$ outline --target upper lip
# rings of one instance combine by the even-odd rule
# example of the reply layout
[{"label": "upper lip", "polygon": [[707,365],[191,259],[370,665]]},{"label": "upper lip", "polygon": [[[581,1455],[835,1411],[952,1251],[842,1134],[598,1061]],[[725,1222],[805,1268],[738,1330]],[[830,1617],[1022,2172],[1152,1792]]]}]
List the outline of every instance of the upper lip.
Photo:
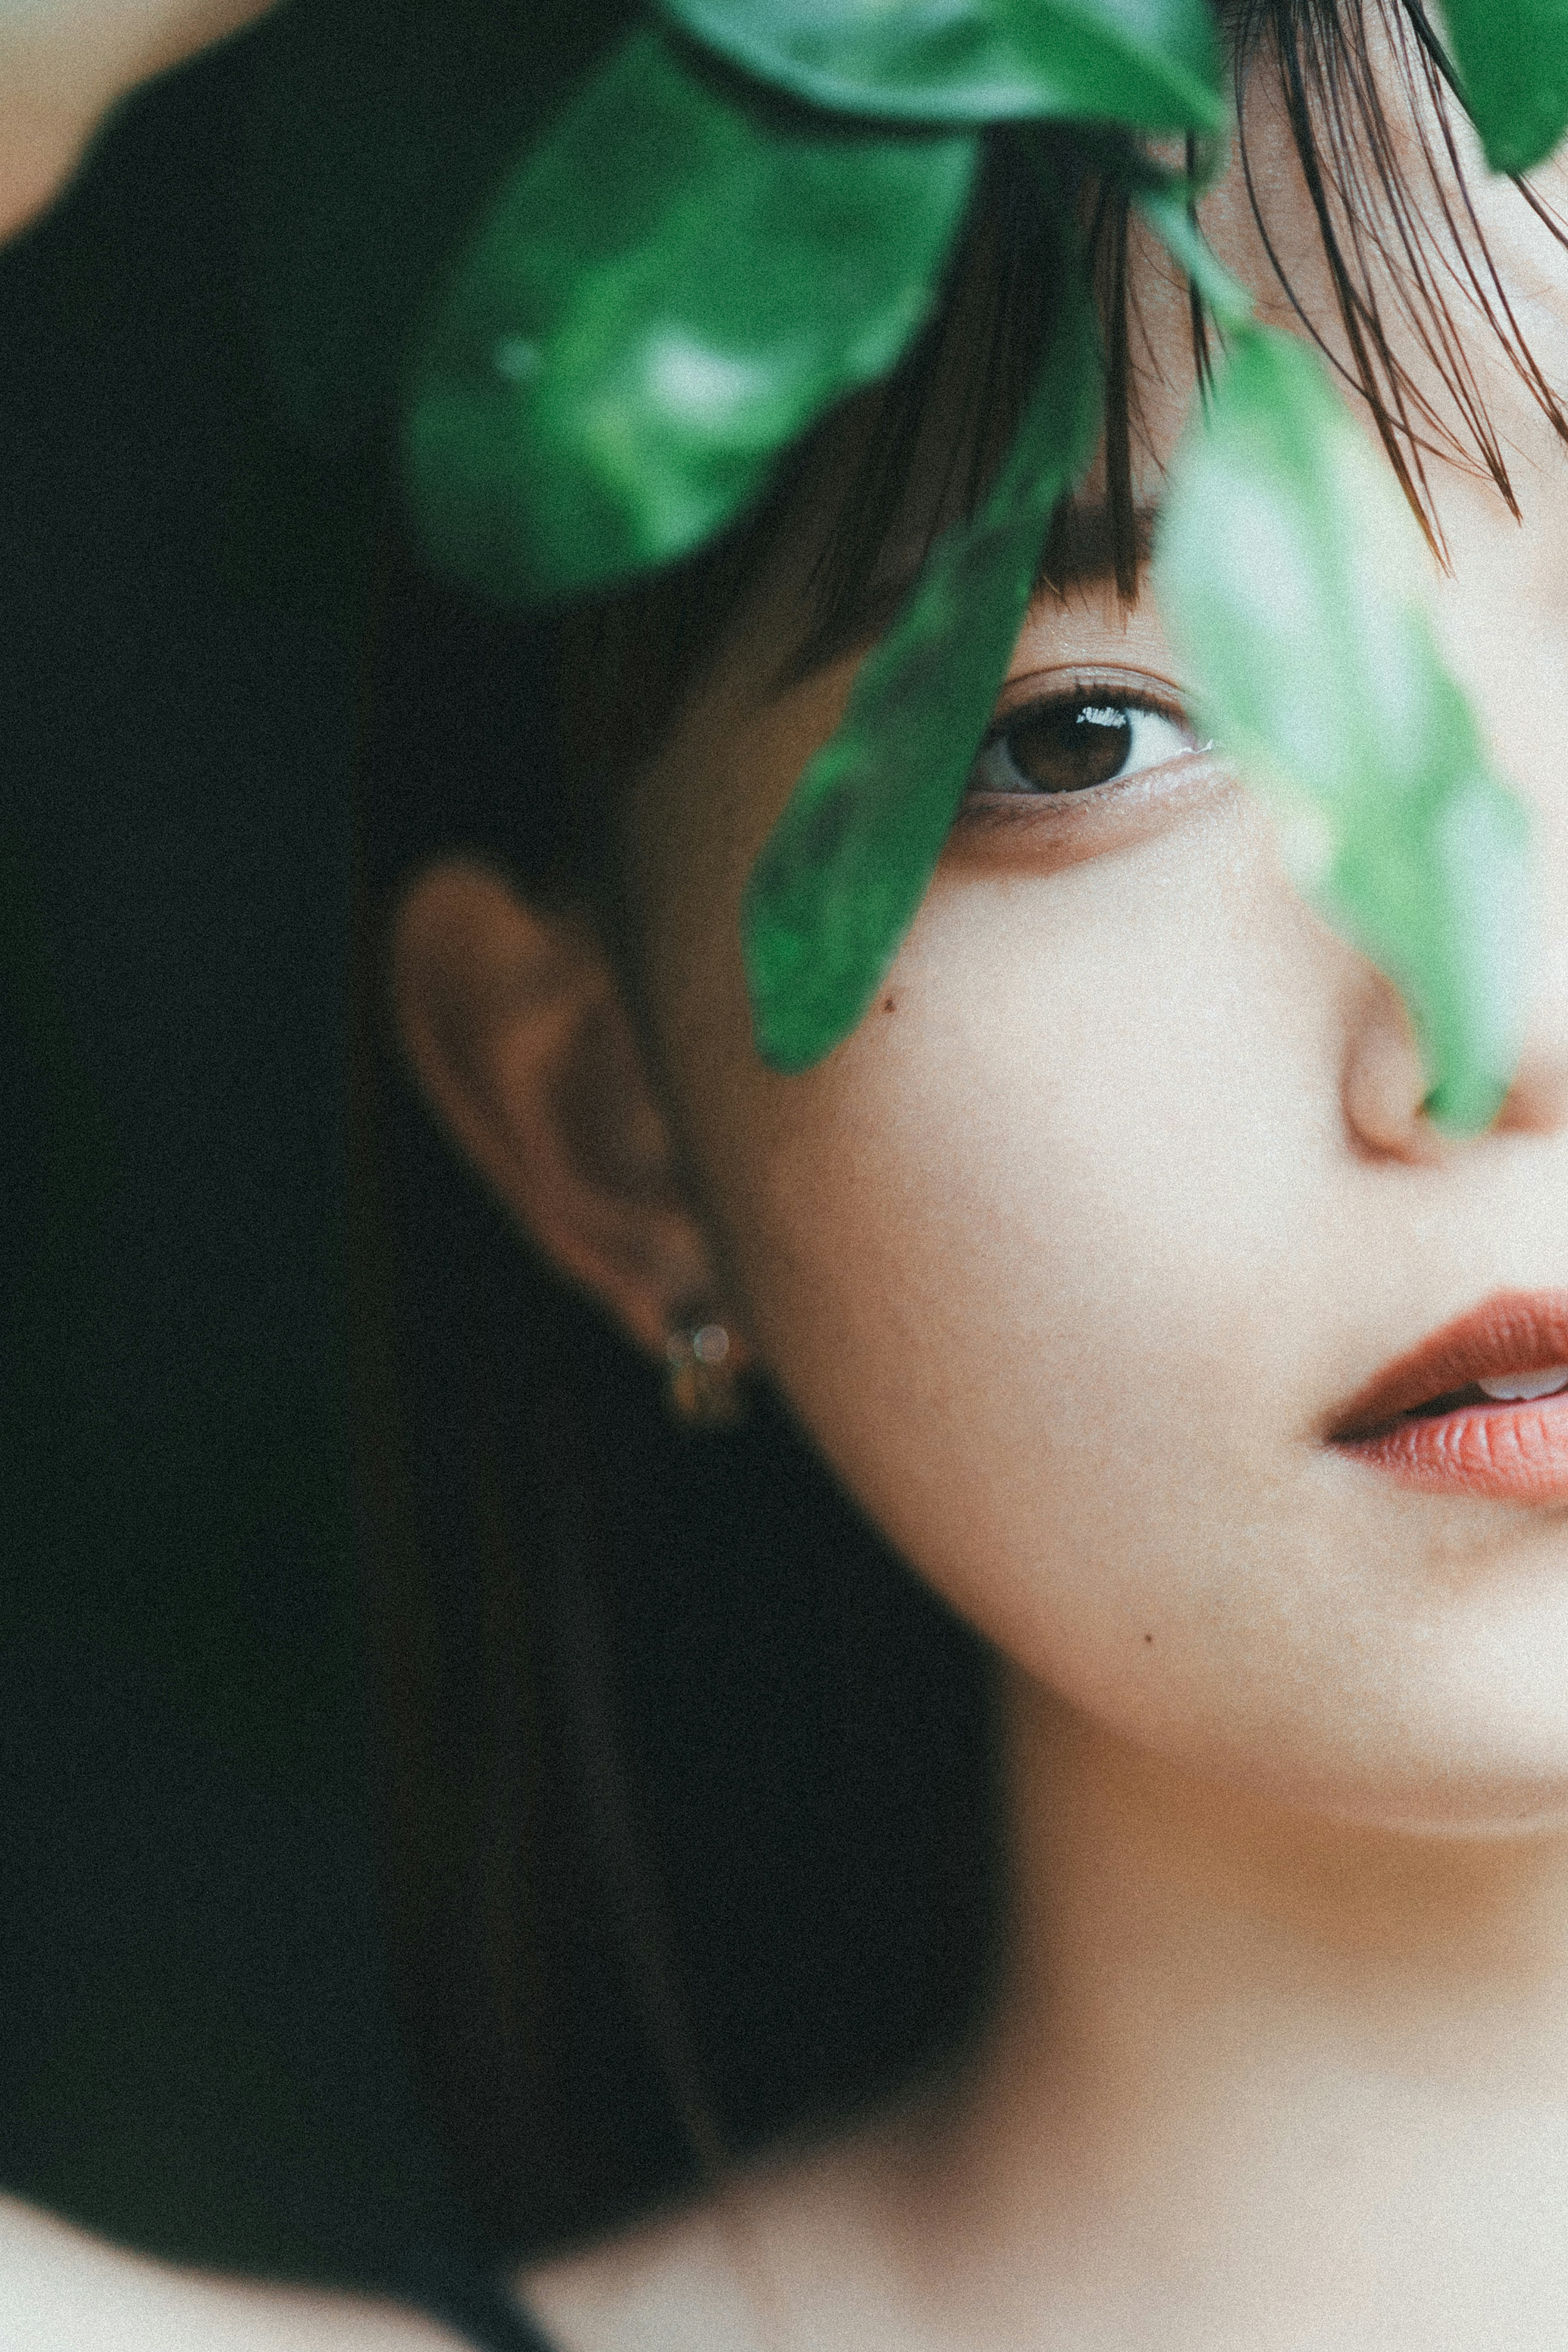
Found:
[{"label": "upper lip", "polygon": [[1367,1435],[1416,1408],[1454,1395],[1479,1381],[1545,1370],[1568,1362],[1568,1288],[1544,1291],[1499,1293],[1436,1331],[1384,1368],[1334,1413],[1328,1434],[1335,1441]]}]

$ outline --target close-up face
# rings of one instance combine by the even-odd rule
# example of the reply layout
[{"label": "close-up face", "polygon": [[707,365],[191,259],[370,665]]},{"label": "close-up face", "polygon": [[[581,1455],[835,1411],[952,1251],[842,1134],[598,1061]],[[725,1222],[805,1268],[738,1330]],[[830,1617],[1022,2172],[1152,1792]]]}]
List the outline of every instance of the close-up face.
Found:
[{"label": "close-up face", "polygon": [[[1536,825],[1543,941],[1525,1057],[1497,1127],[1474,1141],[1447,1142],[1421,1115],[1424,1076],[1397,995],[1294,894],[1268,814],[1182,716],[1182,680],[1145,584],[1129,609],[1095,576],[1036,596],[966,802],[916,921],[861,1028],[816,1070],[779,1077],[753,1052],[737,939],[741,887],[802,766],[841,716],[855,656],[779,690],[791,623],[788,585],[757,601],[630,805],[632,895],[645,958],[648,1055],[745,1341],[856,1499],[908,1560],[1014,1664],[1118,1736],[1250,1788],[1373,1823],[1493,1828],[1568,1820],[1568,1487],[1419,1475],[1333,1441],[1374,1377],[1445,1324],[1505,1294],[1568,1291],[1568,456],[1462,289],[1451,304],[1523,510],[1515,521],[1491,483],[1439,454],[1426,470],[1450,568],[1431,580],[1441,641]],[[1505,182],[1486,190],[1486,228],[1510,297],[1549,381],[1568,382],[1568,258]],[[1146,371],[1134,488],[1154,506],[1189,389],[1182,293],[1158,266],[1134,258],[1136,303],[1166,381]],[[1249,131],[1266,221],[1309,310],[1331,315],[1308,206],[1262,106]],[[1292,323],[1232,173],[1205,218],[1269,319]],[[1471,1455],[1507,1454],[1531,1405],[1503,1405],[1467,1437]],[[1411,337],[1409,363],[1439,410],[1448,394]]]}]

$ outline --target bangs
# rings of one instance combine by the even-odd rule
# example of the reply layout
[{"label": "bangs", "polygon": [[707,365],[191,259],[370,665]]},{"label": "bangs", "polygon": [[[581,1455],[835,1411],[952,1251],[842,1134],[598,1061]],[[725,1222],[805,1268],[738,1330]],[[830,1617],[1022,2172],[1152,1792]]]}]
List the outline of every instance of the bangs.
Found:
[{"label": "bangs", "polygon": [[[789,454],[768,498],[735,529],[675,566],[566,614],[557,620],[561,739],[571,806],[563,885],[605,908],[613,903],[617,788],[652,761],[785,549],[800,583],[798,625],[777,668],[780,689],[882,633],[938,532],[976,510],[1005,457],[1051,334],[1060,264],[1050,205],[1041,198],[1040,140],[1004,127],[990,132],[975,199],[935,314],[895,373],[825,417]],[[1489,415],[1473,344],[1478,328],[1500,352],[1560,439],[1568,442],[1568,418],[1521,331],[1473,202],[1452,68],[1419,0],[1232,0],[1219,9],[1235,92],[1239,163],[1265,254],[1302,328],[1371,416],[1397,480],[1439,562],[1447,555],[1430,492],[1428,465],[1438,458],[1490,481],[1515,517],[1520,511],[1502,444]],[[1108,136],[1060,131],[1049,142],[1056,171],[1076,194],[1102,324],[1105,363],[1104,463],[1108,572],[1129,604],[1148,551],[1147,517],[1134,498],[1134,453],[1155,461],[1139,390],[1161,367],[1138,313],[1126,184],[1107,165]],[[1310,315],[1269,227],[1248,116],[1262,99],[1280,111],[1310,202],[1333,302],[1327,320]],[[1193,365],[1201,383],[1211,362],[1207,321],[1195,292],[1188,311]],[[1518,181],[1521,198],[1564,247],[1568,229],[1534,189]],[[1419,383],[1398,352],[1411,342],[1431,377]]]},{"label": "bangs", "polygon": [[[1272,268],[1304,331],[1370,411],[1391,466],[1437,556],[1447,557],[1429,493],[1426,461],[1436,457],[1490,480],[1517,520],[1519,509],[1502,446],[1491,424],[1467,339],[1479,326],[1489,335],[1561,439],[1568,441],[1568,419],[1527,343],[1478,216],[1458,123],[1462,111],[1448,56],[1419,0],[1239,0],[1228,12],[1238,110],[1239,159],[1249,200]],[[1348,359],[1339,355],[1299,299],[1273,245],[1258,194],[1247,129],[1247,95],[1263,81],[1277,88],[1313,213]],[[1411,338],[1447,394],[1446,414],[1398,358],[1394,339]],[[1524,180],[1514,186],[1560,245],[1568,245],[1565,225]],[[1380,54],[1389,60],[1403,104],[1395,110],[1376,68]]]}]

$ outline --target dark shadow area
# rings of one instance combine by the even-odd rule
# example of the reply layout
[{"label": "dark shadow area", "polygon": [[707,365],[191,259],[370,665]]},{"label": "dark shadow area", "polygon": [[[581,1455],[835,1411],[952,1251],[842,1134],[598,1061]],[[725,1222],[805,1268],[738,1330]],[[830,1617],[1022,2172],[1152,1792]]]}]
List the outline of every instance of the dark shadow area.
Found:
[{"label": "dark shadow area", "polygon": [[[114,2236],[193,2260],[311,2275],[396,2279],[419,2244],[463,2242],[471,2210],[497,2240],[537,2244],[599,2224],[693,2176],[597,1779],[601,1731],[571,1660],[589,1623],[674,1982],[726,2134],[738,2146],[862,2097],[951,2038],[982,1979],[991,1898],[985,1675],[975,1646],[871,1539],[766,1396],[733,1439],[678,1441],[648,1369],[535,1266],[414,1105],[369,1005],[359,1034],[357,1186],[350,1190],[350,950],[357,790],[367,920],[410,857],[446,842],[490,843],[508,775],[549,789],[532,640],[439,597],[395,550],[383,561],[373,668],[361,618],[375,467],[302,446],[268,381],[245,274],[235,155],[250,51],[244,42],[149,93],[111,130],[68,203],[0,259],[0,597],[5,758],[0,796],[0,1199],[5,1361],[0,1409],[1,2178]],[[350,1496],[368,1425],[396,1496]],[[591,1592],[562,1572],[587,1547]]]}]

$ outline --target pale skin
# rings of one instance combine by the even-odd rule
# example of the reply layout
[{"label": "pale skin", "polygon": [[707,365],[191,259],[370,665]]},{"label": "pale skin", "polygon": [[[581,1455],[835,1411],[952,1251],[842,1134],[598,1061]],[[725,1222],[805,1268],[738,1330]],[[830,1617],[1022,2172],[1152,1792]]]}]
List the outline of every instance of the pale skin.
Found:
[{"label": "pale skin", "polygon": [[[852,1040],[807,1076],[772,1076],[752,1053],[737,948],[739,889],[800,768],[842,709],[853,657],[780,695],[771,684],[790,620],[789,564],[749,612],[652,772],[630,783],[630,884],[642,934],[637,1017],[588,921],[541,914],[485,865],[449,859],[414,877],[397,910],[389,972],[406,1052],[434,1108],[526,1233],[653,1356],[695,1300],[718,1312],[875,1523],[998,1650],[1004,1682],[1013,1894],[1006,1975],[986,2036],[963,2072],[850,2137],[749,2169],[720,2198],[518,2282],[566,2352],[1498,2352],[1568,2339],[1568,1511],[1397,1490],[1322,1443],[1331,1412],[1394,1354],[1494,1290],[1568,1286],[1568,459],[1504,371],[1487,383],[1521,492],[1522,529],[1484,485],[1439,467],[1433,482],[1454,565],[1432,591],[1448,651],[1539,830],[1545,944],[1517,1081],[1491,1133],[1455,1145],[1423,1118],[1425,1076],[1398,999],[1294,895],[1260,804],[1208,753],[1184,748],[1092,800],[970,805],[877,1004]],[[1176,701],[1181,684],[1147,596],[1128,613],[1100,592],[1036,603],[1016,652],[1004,708],[1067,672]],[[1488,218],[1548,375],[1568,381],[1568,264],[1498,190]],[[1212,205],[1216,238],[1266,299],[1269,282],[1233,187]],[[1270,200],[1310,290],[1312,236],[1282,164]],[[1153,413],[1156,457],[1182,398]]]},{"label": "pale skin", "polygon": [[103,116],[133,88],[267,12],[274,0],[0,0],[0,240],[30,224],[69,182]]},{"label": "pale skin", "polygon": [[[1006,1683],[1014,1900],[1007,1982],[980,2053],[957,2081],[834,2147],[752,2170],[717,2202],[521,2282],[570,2352],[998,2347],[998,2352],[1404,2352],[1546,2346],[1568,2336],[1568,1512],[1397,1491],[1322,1444],[1333,1405],[1425,1332],[1497,1289],[1568,1283],[1568,799],[1559,747],[1568,711],[1568,462],[1500,372],[1488,384],[1521,477],[1522,530],[1482,485],[1443,468],[1436,492],[1455,568],[1433,587],[1448,646],[1540,829],[1547,940],[1524,1057],[1495,1130],[1454,1145],[1423,1118],[1424,1073],[1397,997],[1294,896],[1260,803],[1211,757],[1187,750],[1098,800],[969,810],[874,1010],[848,1045],[807,1076],[772,1076],[751,1052],[737,939],[740,886],[804,761],[834,724],[854,663],[774,696],[779,605],[754,612],[630,807],[632,894],[643,933],[643,1013],[633,1024],[591,934],[540,919],[484,867],[448,862],[407,894],[394,942],[395,991],[410,1055],[434,1104],[520,1223],[652,1352],[694,1296],[714,1301],[871,1517],[999,1652]],[[1123,616],[1108,593],[1038,604],[1018,647],[1003,707],[1063,669],[1179,686],[1149,601]],[[1549,373],[1562,370],[1568,273],[1497,195],[1494,209]],[[1237,207],[1221,203],[1215,226],[1265,293]]]}]

